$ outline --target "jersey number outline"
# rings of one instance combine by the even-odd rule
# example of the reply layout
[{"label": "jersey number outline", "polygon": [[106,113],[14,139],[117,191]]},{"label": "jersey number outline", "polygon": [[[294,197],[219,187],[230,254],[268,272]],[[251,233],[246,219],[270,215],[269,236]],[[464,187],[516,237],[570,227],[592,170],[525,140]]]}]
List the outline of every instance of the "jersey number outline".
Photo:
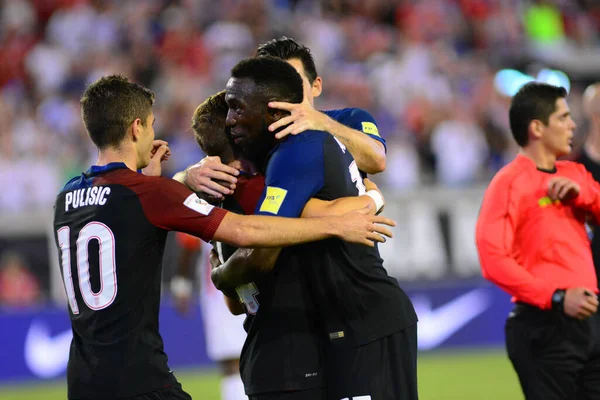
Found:
[{"label": "jersey number outline", "polygon": [[358,195],[364,195],[366,192],[366,187],[364,184],[363,179],[357,166],[356,161],[353,160],[349,167],[349,170],[352,181],[355,185],[358,191]]},{"label": "jersey number outline", "polygon": [[[114,302],[118,290],[117,282],[115,256],[115,236],[108,226],[100,222],[95,221],[87,224],[80,231],[76,242],[77,250],[77,269],[80,293],[86,305],[92,310],[97,311],[108,307]],[[61,254],[61,261],[63,280],[69,304],[73,314],[80,314],[76,299],[72,276],[71,261],[71,254],[70,229],[67,225],[57,230],[58,242]],[[89,250],[89,243],[92,239],[98,241],[99,247],[99,266],[100,288],[99,292],[93,292],[90,281]]]}]

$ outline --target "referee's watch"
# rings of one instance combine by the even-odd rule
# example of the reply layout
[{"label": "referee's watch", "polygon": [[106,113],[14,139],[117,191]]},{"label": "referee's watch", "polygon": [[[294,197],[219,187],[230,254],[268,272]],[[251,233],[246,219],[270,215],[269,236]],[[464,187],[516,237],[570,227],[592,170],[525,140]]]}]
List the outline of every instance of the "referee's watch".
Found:
[{"label": "referee's watch", "polygon": [[557,289],[553,294],[551,299],[552,305],[552,309],[556,311],[558,311],[562,313],[564,309],[564,303],[566,291],[565,289]]}]

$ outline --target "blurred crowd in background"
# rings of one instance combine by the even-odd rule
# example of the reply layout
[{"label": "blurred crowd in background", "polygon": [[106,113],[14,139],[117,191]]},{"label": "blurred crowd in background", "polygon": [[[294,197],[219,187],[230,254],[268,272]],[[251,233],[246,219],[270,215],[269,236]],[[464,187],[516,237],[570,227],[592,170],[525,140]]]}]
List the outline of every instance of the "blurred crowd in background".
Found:
[{"label": "blurred crowd in background", "polygon": [[361,107],[371,112],[378,121],[379,130],[388,142],[387,170],[377,181],[386,188],[403,189],[434,183],[447,186],[468,185],[484,181],[515,155],[516,150],[509,132],[507,111],[510,99],[494,89],[494,75],[501,68],[516,68],[535,76],[535,70],[550,65],[568,73],[572,83],[570,101],[580,133],[584,133],[579,104],[584,85],[596,79],[600,62],[600,2],[593,0],[295,0],[135,0],[0,0],[0,213],[50,206],[64,181],[93,165],[96,155],[82,125],[78,101],[86,85],[104,74],[121,73],[157,92],[155,111],[157,136],[169,142],[173,153],[164,174],[172,174],[203,158],[190,131],[190,117],[195,107],[207,96],[224,88],[231,67],[241,59],[252,55],[258,44],[283,35],[292,37],[311,48],[324,83],[324,93],[316,101],[316,108]]}]

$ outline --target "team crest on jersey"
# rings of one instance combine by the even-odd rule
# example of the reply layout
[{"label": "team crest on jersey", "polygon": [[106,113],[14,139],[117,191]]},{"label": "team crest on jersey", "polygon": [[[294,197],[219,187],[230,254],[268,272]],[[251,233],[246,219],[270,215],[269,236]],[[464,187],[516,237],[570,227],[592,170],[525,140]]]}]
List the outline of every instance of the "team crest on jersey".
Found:
[{"label": "team crest on jersey", "polygon": [[361,123],[362,127],[362,131],[367,134],[375,135],[376,136],[380,136],[378,130],[377,126],[374,123],[370,122],[363,122]]},{"label": "team crest on jersey", "polygon": [[209,215],[214,207],[202,199],[198,198],[196,194],[190,194],[184,202],[185,206],[201,214],[205,215]]},{"label": "team crest on jersey", "polygon": [[553,205],[557,205],[561,203],[560,200],[553,200],[548,196],[544,196],[538,200],[538,205],[542,208]]},{"label": "team crest on jersey", "polygon": [[266,196],[258,211],[271,213],[277,215],[282,204],[287,194],[287,190],[281,188],[268,186],[266,189]]}]

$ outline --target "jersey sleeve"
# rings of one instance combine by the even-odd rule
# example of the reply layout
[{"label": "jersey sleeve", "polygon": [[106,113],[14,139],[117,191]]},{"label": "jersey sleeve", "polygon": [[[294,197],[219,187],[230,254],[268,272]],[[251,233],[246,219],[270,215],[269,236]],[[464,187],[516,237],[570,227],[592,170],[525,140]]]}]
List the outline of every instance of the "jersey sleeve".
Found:
[{"label": "jersey sleeve", "polygon": [[198,237],[207,242],[211,240],[224,217],[228,211],[213,206],[201,199],[179,182],[163,177],[157,177],[149,181],[137,190],[147,219],[154,225],[165,230],[183,232]]},{"label": "jersey sleeve", "polygon": [[600,221],[600,184],[596,181],[591,173],[581,164],[575,164],[581,177],[580,186],[580,193],[573,201],[574,206],[585,210],[592,214],[597,221]]},{"label": "jersey sleeve", "polygon": [[516,185],[512,185],[513,178],[503,177],[499,179],[493,179],[485,193],[476,226],[476,243],[483,275],[487,279],[493,282],[510,294],[527,303],[546,309],[551,308],[551,297],[556,288],[551,284],[533,275],[523,266],[518,263],[513,255],[513,245],[517,223],[520,217],[518,205],[515,200],[518,195]]},{"label": "jersey sleeve", "polygon": [[325,134],[305,132],[305,134],[291,137],[279,146],[272,156],[267,166],[264,190],[258,202],[255,214],[298,218],[309,199],[315,195],[324,185],[324,165],[323,138]]},{"label": "jersey sleeve", "polygon": [[351,108],[339,122],[351,128],[362,132],[374,139],[382,143],[387,151],[386,141],[381,137],[374,117],[366,110],[358,108]]}]

